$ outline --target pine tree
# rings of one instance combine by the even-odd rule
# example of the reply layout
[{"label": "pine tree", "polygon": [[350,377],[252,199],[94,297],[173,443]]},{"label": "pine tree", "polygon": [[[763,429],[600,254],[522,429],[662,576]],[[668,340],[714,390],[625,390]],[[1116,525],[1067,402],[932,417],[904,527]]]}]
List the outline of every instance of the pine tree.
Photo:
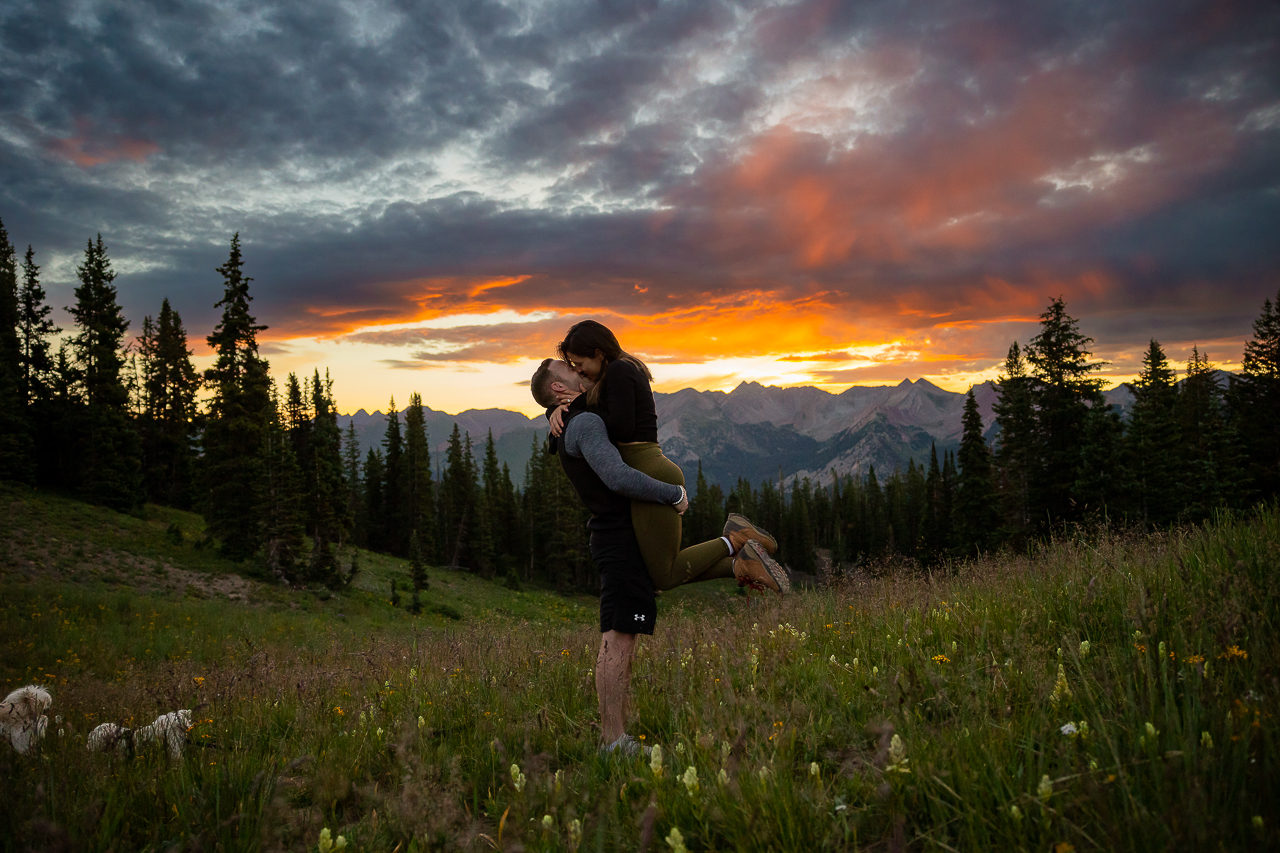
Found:
[{"label": "pine tree", "polygon": [[201,477],[200,501],[210,535],[220,541],[223,554],[241,561],[254,553],[263,541],[259,517],[263,479],[262,462],[263,444],[270,421],[276,417],[267,362],[259,356],[256,335],[268,327],[257,324],[250,311],[249,283],[253,279],[243,275],[239,234],[233,235],[228,262],[216,269],[224,278],[224,296],[215,306],[224,309],[221,319],[207,340],[216,357],[214,365],[205,372],[205,380],[212,389],[204,437],[204,453]]},{"label": "pine tree", "polygon": [[279,401],[273,389],[268,417],[262,427],[257,468],[261,472],[262,478],[255,495],[256,503],[252,539],[262,542],[258,553],[266,576],[287,583],[294,583],[302,578],[301,565],[304,554],[305,533],[304,481],[297,464],[289,434],[280,412]]},{"label": "pine tree", "polygon": [[353,417],[349,422],[342,443],[343,478],[346,495],[346,514],[344,523],[351,532],[352,538],[358,542],[364,543],[361,525],[363,517],[363,491],[360,473],[360,448]]},{"label": "pine tree", "polygon": [[429,586],[429,579],[417,532],[413,531],[410,535],[409,542],[409,557],[411,569],[411,579],[415,595],[420,592],[425,591]]},{"label": "pine tree", "polygon": [[144,488],[148,499],[159,504],[183,508],[191,506],[194,457],[192,446],[199,380],[190,358],[186,334],[180,315],[172,309],[167,297],[162,304],[157,323],[148,315],[144,320],[142,333],[138,339],[138,354],[141,364],[142,413],[139,419],[139,430],[142,446]]},{"label": "pine tree", "polygon": [[80,284],[74,291],[77,303],[67,309],[75,320],[77,331],[71,342],[75,356],[83,406],[77,413],[80,440],[77,447],[80,472],[78,491],[86,500],[123,510],[135,506],[141,497],[140,452],[136,433],[130,421],[129,397],[123,377],[124,364],[123,339],[129,325],[116,298],[115,274],[102,239],[98,234],[97,242],[89,241],[82,264],[76,268]]},{"label": "pine tree", "polygon": [[401,477],[405,494],[405,523],[418,535],[419,547],[424,559],[434,559],[437,553],[435,531],[435,490],[424,409],[420,395],[415,392],[410,395],[409,405],[405,412],[403,471]]},{"label": "pine tree", "polygon": [[812,502],[812,487],[807,477],[793,481],[787,524],[787,563],[793,570],[806,574],[813,574],[816,567],[816,543],[810,510]]},{"label": "pine tree", "polygon": [[401,556],[407,555],[408,535],[411,529],[408,525],[408,508],[403,480],[404,472],[404,445],[398,411],[393,396],[390,400],[383,441],[384,481],[382,492],[382,512],[381,519],[382,547],[391,553]]},{"label": "pine tree", "polygon": [[362,514],[359,518],[357,526],[360,533],[357,541],[365,548],[376,551],[385,549],[384,520],[384,505],[385,467],[381,453],[375,448],[369,448],[365,459],[363,476],[364,492],[361,504]]},{"label": "pine tree", "polygon": [[999,527],[1000,515],[996,499],[991,454],[983,437],[983,423],[974,394],[971,387],[966,398],[962,420],[963,430],[959,453],[959,472],[955,498],[956,538],[958,553],[968,556],[992,550],[997,543],[996,534]]},{"label": "pine tree", "polygon": [[1055,298],[1041,316],[1041,329],[1026,348],[1026,357],[1033,369],[1036,382],[1032,389],[1040,459],[1037,476],[1032,482],[1032,503],[1036,516],[1055,520],[1073,518],[1079,514],[1073,500],[1075,483],[1080,470],[1086,423],[1091,405],[1105,405],[1100,392],[1101,382],[1092,375],[1104,365],[1088,362],[1090,354],[1087,348],[1094,340],[1078,332],[1078,322],[1067,314],[1062,298]]},{"label": "pine tree", "polygon": [[1179,392],[1175,407],[1181,450],[1178,469],[1180,473],[1178,492],[1183,496],[1182,519],[1198,521],[1208,517],[1215,508],[1238,506],[1243,476],[1236,448],[1237,444],[1234,428],[1224,417],[1222,393],[1214,366],[1194,348],[1187,365],[1187,374]]},{"label": "pine tree", "polygon": [[22,364],[22,395],[28,406],[49,398],[50,392],[49,385],[55,362],[51,355],[50,338],[62,331],[49,317],[53,308],[46,303],[46,295],[39,279],[40,267],[34,263],[34,250],[28,245],[22,266],[23,279],[19,295],[18,333]]},{"label": "pine tree", "polygon": [[1169,363],[1159,343],[1153,338],[1144,359],[1141,374],[1130,386],[1135,398],[1126,436],[1130,463],[1133,472],[1136,514],[1144,524],[1164,525],[1173,521],[1178,513],[1175,485],[1175,469],[1179,446],[1174,410],[1177,398],[1176,373]]},{"label": "pine tree", "polygon": [[1081,443],[1079,468],[1072,490],[1072,501],[1077,512],[1103,518],[1137,515],[1133,493],[1135,489],[1125,450],[1125,429],[1118,412],[1098,395],[1085,418]]},{"label": "pine tree", "polygon": [[313,546],[309,574],[311,580],[335,587],[340,577],[334,547],[340,548],[345,541],[346,531],[343,521],[346,515],[341,453],[341,439],[331,381],[328,372],[322,382],[317,369],[310,383],[312,420],[309,463],[310,471],[305,480],[308,488],[307,501],[307,529],[313,540]]},{"label": "pine tree", "polygon": [[1261,314],[1253,325],[1254,337],[1245,343],[1244,356],[1241,373],[1232,384],[1232,402],[1237,415],[1238,430],[1250,462],[1253,490],[1259,497],[1270,498],[1280,494],[1280,292],[1275,304],[1265,299]]},{"label": "pine tree", "polygon": [[467,564],[468,556],[465,552],[467,541],[467,525],[475,520],[470,517],[473,506],[474,482],[460,430],[455,422],[446,451],[446,466],[441,487],[442,541],[444,545],[444,554],[449,560],[449,565],[454,568]]},{"label": "pine tree", "polygon": [[29,430],[27,406],[23,390],[23,367],[20,340],[20,308],[17,278],[16,253],[0,220],[0,480],[7,479],[29,483],[34,480],[35,472],[32,463],[32,442]]},{"label": "pine tree", "polygon": [[888,533],[888,516],[885,498],[873,465],[869,465],[863,488],[865,507],[864,513],[865,525],[863,546],[868,557],[878,559],[888,555],[890,546],[890,537]]},{"label": "pine tree", "polygon": [[1016,340],[1010,348],[1004,364],[1004,370],[996,384],[997,400],[993,407],[999,432],[995,458],[997,483],[1005,518],[1004,536],[1021,537],[1029,530],[1031,522],[1031,484],[1036,474],[1038,452],[1033,395],[1034,381],[1030,376]]}]

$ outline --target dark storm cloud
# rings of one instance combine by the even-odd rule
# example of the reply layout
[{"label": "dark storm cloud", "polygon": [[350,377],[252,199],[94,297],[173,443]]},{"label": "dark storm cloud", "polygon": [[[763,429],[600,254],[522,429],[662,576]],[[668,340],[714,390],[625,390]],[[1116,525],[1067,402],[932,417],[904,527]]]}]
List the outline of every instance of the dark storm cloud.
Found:
[{"label": "dark storm cloud", "polygon": [[[7,2],[0,10],[0,214],[16,241],[48,256],[73,254],[100,230],[122,268],[121,296],[134,319],[170,295],[193,333],[211,327],[229,235],[241,231],[260,316],[279,334],[334,334],[381,322],[502,308],[663,316],[738,305],[739,293],[769,293],[775,304],[820,297],[831,314],[913,330],[995,314],[1033,318],[1050,296],[1066,295],[1076,314],[1091,313],[1097,338],[1244,334],[1262,296],[1274,293],[1280,262],[1270,246],[1280,221],[1280,12],[1266,3],[902,4],[896,2],[688,3],[57,2]],[[505,359],[529,328],[396,340],[422,360]],[[534,202],[511,186],[525,179],[542,187]]]}]

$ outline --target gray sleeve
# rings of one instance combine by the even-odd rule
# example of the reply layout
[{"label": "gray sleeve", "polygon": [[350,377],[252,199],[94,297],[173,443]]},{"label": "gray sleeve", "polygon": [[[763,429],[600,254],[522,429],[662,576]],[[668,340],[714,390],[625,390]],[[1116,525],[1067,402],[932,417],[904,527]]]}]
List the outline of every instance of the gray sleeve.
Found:
[{"label": "gray sleeve", "polygon": [[656,480],[626,465],[617,448],[609,441],[604,421],[594,413],[584,412],[571,419],[561,438],[569,455],[585,459],[590,467],[611,491],[631,499],[673,505],[682,498],[680,487]]}]

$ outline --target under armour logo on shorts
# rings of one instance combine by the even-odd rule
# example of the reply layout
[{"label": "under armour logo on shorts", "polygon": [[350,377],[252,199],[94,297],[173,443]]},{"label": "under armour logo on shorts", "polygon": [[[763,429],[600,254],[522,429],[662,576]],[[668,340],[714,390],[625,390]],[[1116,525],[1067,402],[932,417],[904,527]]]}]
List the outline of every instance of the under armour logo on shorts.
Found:
[{"label": "under armour logo on shorts", "polygon": [[635,614],[633,618],[637,621],[643,622],[646,618],[644,614]]}]

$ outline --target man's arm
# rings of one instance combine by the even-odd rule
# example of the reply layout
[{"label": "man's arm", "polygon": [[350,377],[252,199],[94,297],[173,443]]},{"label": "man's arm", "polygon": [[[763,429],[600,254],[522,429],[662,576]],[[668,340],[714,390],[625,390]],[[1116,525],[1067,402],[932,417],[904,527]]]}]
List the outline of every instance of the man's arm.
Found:
[{"label": "man's arm", "polygon": [[600,417],[593,413],[585,412],[577,415],[570,420],[561,439],[568,455],[585,459],[590,467],[611,491],[631,499],[671,505],[678,504],[684,495],[682,487],[664,483],[626,465],[616,447],[609,442],[606,427]]}]

